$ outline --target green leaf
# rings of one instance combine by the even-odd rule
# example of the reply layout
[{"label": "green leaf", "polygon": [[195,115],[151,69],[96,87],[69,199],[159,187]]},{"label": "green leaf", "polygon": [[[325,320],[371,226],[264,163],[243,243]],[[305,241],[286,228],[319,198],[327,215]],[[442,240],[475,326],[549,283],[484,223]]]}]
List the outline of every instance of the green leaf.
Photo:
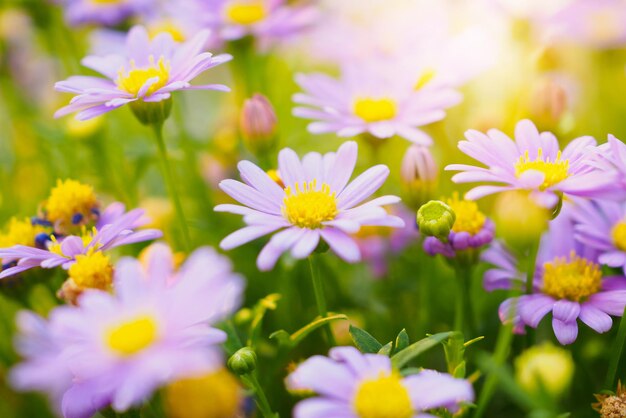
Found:
[{"label": "green leaf", "polygon": [[381,349],[384,346],[370,334],[363,330],[350,324],[349,331],[351,336],[356,346],[361,352],[366,353],[378,353]]},{"label": "green leaf", "polygon": [[393,344],[394,343],[390,342],[386,344],[378,351],[378,354],[387,355],[385,356],[390,356],[392,352],[393,348]]},{"label": "green leaf", "polygon": [[291,349],[297,346],[305,337],[318,328],[332,321],[339,320],[348,320],[348,316],[341,314],[334,315],[331,315],[323,318],[319,318],[311,322],[302,328],[290,335],[289,333],[284,330],[279,330],[271,334],[269,338],[276,339],[281,346],[285,346]]},{"label": "green leaf", "polygon": [[431,335],[410,345],[405,349],[391,357],[392,363],[396,369],[400,369],[409,362],[430,349],[438,345],[457,333],[458,332],[450,331]]},{"label": "green leaf", "polygon": [[406,331],[406,329],[402,329],[400,333],[397,336],[395,342],[394,354],[396,354],[401,351],[408,347],[410,343],[409,337]]}]

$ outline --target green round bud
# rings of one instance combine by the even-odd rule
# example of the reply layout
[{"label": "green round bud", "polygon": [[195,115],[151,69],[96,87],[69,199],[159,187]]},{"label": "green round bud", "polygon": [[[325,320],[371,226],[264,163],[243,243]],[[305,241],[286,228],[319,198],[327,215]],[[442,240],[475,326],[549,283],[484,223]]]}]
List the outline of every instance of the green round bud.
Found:
[{"label": "green round bud", "polygon": [[163,123],[170,115],[172,104],[172,98],[155,102],[146,102],[142,100],[138,100],[130,103],[130,108],[137,119],[144,125],[158,125]]},{"label": "green round bud", "polygon": [[248,347],[244,347],[240,349],[230,357],[227,363],[228,366],[235,374],[240,375],[248,374],[252,372],[256,369],[256,364],[257,358],[256,354],[252,348]]},{"label": "green round bud", "polygon": [[419,231],[425,236],[433,236],[444,242],[447,242],[448,237],[456,219],[456,215],[453,209],[448,205],[441,201],[429,201],[429,202],[421,206],[417,213],[417,222],[419,227]]}]

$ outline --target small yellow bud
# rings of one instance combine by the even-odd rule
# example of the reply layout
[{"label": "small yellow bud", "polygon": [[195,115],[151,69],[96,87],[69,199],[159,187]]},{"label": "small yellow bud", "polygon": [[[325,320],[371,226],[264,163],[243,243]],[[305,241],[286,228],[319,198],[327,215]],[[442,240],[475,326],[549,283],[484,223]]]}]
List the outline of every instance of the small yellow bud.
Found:
[{"label": "small yellow bud", "polygon": [[523,249],[536,242],[547,228],[550,216],[549,211],[538,205],[532,200],[527,192],[519,191],[512,191],[499,194],[494,206],[494,218],[500,235],[506,242],[510,246],[514,248]]},{"label": "small yellow bud", "polygon": [[571,354],[566,350],[548,343],[532,347],[521,354],[515,361],[515,373],[516,379],[520,386],[530,393],[535,393],[545,389],[551,395],[556,397],[562,394],[570,385],[574,372],[575,366]]}]

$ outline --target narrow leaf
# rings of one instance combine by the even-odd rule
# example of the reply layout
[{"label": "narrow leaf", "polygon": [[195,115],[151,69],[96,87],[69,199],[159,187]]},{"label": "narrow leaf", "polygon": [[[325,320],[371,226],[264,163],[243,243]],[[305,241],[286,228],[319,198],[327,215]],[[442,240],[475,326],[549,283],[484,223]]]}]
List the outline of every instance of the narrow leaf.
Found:
[{"label": "narrow leaf", "polygon": [[350,325],[349,331],[354,343],[359,350],[364,353],[377,353],[382,349],[383,345],[371,335],[365,331],[357,327]]},{"label": "narrow leaf", "polygon": [[412,344],[402,351],[392,356],[392,363],[398,370],[415,358],[432,348],[438,345],[456,333],[454,331],[450,331],[432,335],[416,342]]}]

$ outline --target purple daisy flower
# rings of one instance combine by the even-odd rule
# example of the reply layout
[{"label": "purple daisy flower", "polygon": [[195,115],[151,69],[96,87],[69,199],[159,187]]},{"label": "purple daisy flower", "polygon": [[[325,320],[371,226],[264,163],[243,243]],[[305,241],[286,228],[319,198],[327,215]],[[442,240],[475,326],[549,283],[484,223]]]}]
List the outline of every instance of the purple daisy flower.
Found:
[{"label": "purple daisy flower", "polygon": [[293,100],[297,103],[307,107],[294,107],[293,114],[299,117],[316,120],[308,125],[309,132],[316,134],[333,132],[342,137],[350,137],[365,133],[381,139],[388,138],[397,135],[417,144],[432,145],[432,138],[417,127],[426,125],[441,120],[445,117],[445,109],[458,103],[461,99],[461,95],[448,86],[433,82],[416,89],[413,72],[405,75],[372,69],[368,66],[361,66],[352,65],[344,68],[340,79],[335,79],[323,74],[297,75],[295,80],[305,92],[294,95]]},{"label": "purple daisy flower", "polygon": [[325,418],[329,417],[358,418],[374,416],[431,418],[435,416],[424,412],[432,409],[445,408],[455,413],[463,402],[473,402],[475,392],[468,381],[431,370],[423,370],[414,375],[402,376],[398,371],[393,369],[389,357],[378,354],[362,354],[354,347],[335,347],[330,350],[329,357],[316,355],[310,358],[298,366],[296,370],[287,377],[288,389],[312,391],[318,395],[301,401],[296,405],[293,415],[296,418]]},{"label": "purple daisy flower", "polygon": [[214,0],[209,2],[205,1],[198,2],[200,11],[204,14],[206,25],[215,32],[218,38],[225,41],[235,40],[250,35],[258,40],[262,49],[269,47],[271,44],[300,32],[309,27],[316,21],[317,11],[313,6],[295,4],[286,0]]},{"label": "purple daisy flower", "polygon": [[590,164],[590,155],[597,142],[592,137],[586,136],[575,139],[561,151],[556,137],[550,132],[540,133],[530,120],[521,120],[515,128],[515,141],[500,131],[493,129],[484,134],[474,130],[467,131],[465,135],[468,141],[459,141],[459,149],[469,156],[486,165],[486,168],[462,164],[447,165],[446,170],[461,171],[453,176],[452,180],[457,183],[478,182],[504,183],[500,185],[483,185],[475,187],[466,194],[466,198],[473,200],[491,194],[508,190],[530,190],[538,203],[545,207],[554,207],[558,202],[560,194],[587,197],[605,194],[612,188],[613,177],[599,171]]},{"label": "purple daisy flower", "polygon": [[87,56],[82,61],[83,65],[102,74],[107,78],[88,76],[73,76],[54,85],[57,91],[77,94],[68,105],[55,112],[55,118],[77,112],[77,119],[84,120],[89,119],[127,104],[154,103],[169,99],[172,91],[206,89],[210,90],[229,91],[229,87],[219,84],[198,85],[192,86],[190,81],[206,70],[230,60],[232,56],[225,54],[214,56],[210,53],[202,51],[209,37],[209,31],[202,31],[188,41],[181,44],[176,43],[170,33],[162,32],[151,39],[143,26],[134,26],[127,35],[124,54],[103,56]]},{"label": "purple daisy flower", "polygon": [[65,10],[65,18],[70,25],[97,24],[112,26],[122,22],[128,18],[147,12],[156,5],[154,0],[127,0],[105,1],[83,0],[60,0],[59,2]]},{"label": "purple daisy flower", "polygon": [[599,263],[614,267],[622,268],[626,275],[626,203],[620,203],[604,200],[594,200],[590,201],[582,200],[576,202],[576,206],[572,213],[575,223],[576,238],[585,245],[598,250],[600,254],[598,258]]},{"label": "purple daisy flower", "polygon": [[[24,390],[45,390],[56,397],[62,392],[61,408],[64,416],[70,418],[87,418],[108,405],[120,412],[141,404],[160,386],[179,379],[215,370],[223,366],[222,355],[218,345],[226,340],[226,333],[210,326],[239,306],[244,283],[240,276],[232,272],[230,262],[210,248],[197,249],[175,274],[172,269],[172,254],[168,247],[160,245],[152,249],[145,267],[137,259],[125,258],[116,265],[115,294],[91,290],[81,295],[79,307],[66,306],[53,309],[48,321],[28,313],[29,327],[22,327],[18,348],[26,360],[11,371],[11,380],[15,387]],[[51,376],[59,377],[52,383]]]},{"label": "purple daisy flower", "polygon": [[597,151],[593,156],[591,164],[608,175],[614,178],[615,186],[613,192],[620,199],[626,197],[626,145],[620,140],[613,135],[609,134],[607,143],[602,144],[597,147]]},{"label": "purple daisy flower", "polygon": [[[503,323],[513,321],[515,332],[522,333],[526,325],[536,329],[540,322],[548,313],[552,312],[552,325],[557,339],[562,345],[571,344],[576,340],[578,332],[578,319],[600,334],[606,332],[612,328],[611,315],[621,317],[626,305],[626,278],[622,276],[603,277],[601,269],[598,263],[596,250],[585,246],[575,240],[570,208],[564,209],[563,214],[550,223],[550,230],[542,239],[534,276],[532,293],[507,299],[500,305],[499,314]],[[497,245],[483,255],[484,260],[494,264],[497,268],[486,272],[484,285],[487,290],[499,289],[524,288],[524,274],[519,271],[515,257],[501,245]]]},{"label": "purple daisy flower", "polygon": [[452,209],[455,212],[456,218],[455,222],[448,236],[447,242],[443,242],[433,236],[426,237],[423,244],[424,251],[428,254],[432,256],[440,254],[448,258],[453,258],[460,254],[467,254],[472,260],[478,253],[475,251],[492,242],[495,234],[495,224],[481,212],[475,202],[466,200],[460,200],[456,193],[451,199],[447,199],[446,202]]},{"label": "purple daisy flower", "polygon": [[52,268],[60,266],[65,269],[69,269],[76,261],[77,257],[95,252],[108,250],[119,246],[156,239],[162,237],[162,232],[155,229],[148,229],[136,231],[132,230],[144,218],[144,211],[140,209],[134,209],[116,218],[114,222],[106,225],[99,230],[80,236],[71,235],[58,240],[54,239],[48,243],[48,249],[43,249],[20,245],[0,249],[0,258],[4,263],[8,260],[17,262],[17,264],[4,270],[0,274],[0,279],[28,270],[35,267]]},{"label": "purple daisy flower", "polygon": [[288,148],[282,150],[278,157],[278,171],[282,181],[280,185],[257,166],[248,161],[239,162],[238,167],[244,183],[234,180],[224,180],[219,185],[222,190],[245,206],[229,204],[218,205],[215,210],[243,215],[246,226],[223,239],[220,245],[222,249],[228,250],[279,230],[260,253],[256,263],[259,269],[265,271],[272,269],[282,253],[291,250],[291,255],[297,259],[308,257],[323,239],[337,255],[349,262],[358,262],[361,256],[358,246],[350,234],[357,233],[362,226],[376,226],[403,227],[405,222],[400,218],[389,214],[382,206],[400,202],[398,197],[388,195],[360,204],[382,186],[389,173],[389,169],[383,165],[374,166],[349,183],[356,163],[358,150],[356,143],[351,141],[343,144],[336,153],[321,154],[314,152],[306,154],[301,161],[295,152]]}]

